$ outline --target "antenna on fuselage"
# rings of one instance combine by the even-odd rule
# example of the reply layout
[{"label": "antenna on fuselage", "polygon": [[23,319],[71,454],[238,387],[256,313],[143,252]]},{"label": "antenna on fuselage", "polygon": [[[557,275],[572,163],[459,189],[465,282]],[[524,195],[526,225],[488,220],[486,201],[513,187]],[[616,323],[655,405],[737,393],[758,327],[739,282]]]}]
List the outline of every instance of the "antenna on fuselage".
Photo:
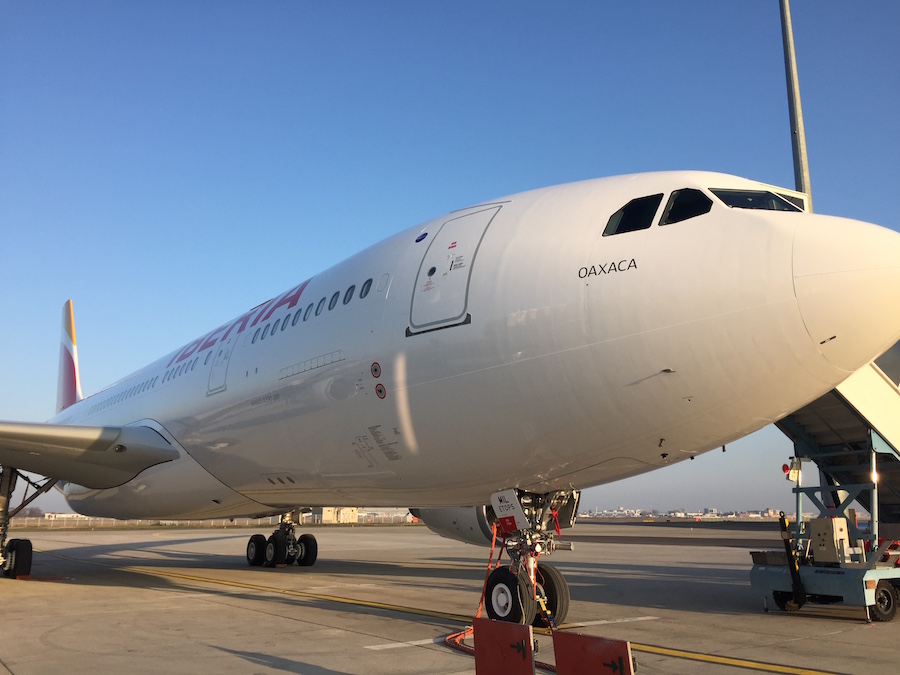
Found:
[{"label": "antenna on fuselage", "polygon": [[789,110],[795,179],[795,189],[805,194],[807,198],[807,211],[812,212],[812,205],[807,154],[794,47],[789,4],[788,0],[779,0],[780,6],[782,32]]}]

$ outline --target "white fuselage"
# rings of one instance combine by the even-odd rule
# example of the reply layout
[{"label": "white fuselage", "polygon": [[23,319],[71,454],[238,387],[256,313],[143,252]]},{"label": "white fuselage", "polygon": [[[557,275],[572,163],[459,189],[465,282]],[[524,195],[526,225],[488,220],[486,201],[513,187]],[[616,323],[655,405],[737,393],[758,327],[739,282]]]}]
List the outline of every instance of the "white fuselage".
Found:
[{"label": "white fuselage", "polygon": [[[572,486],[582,488],[642,473],[712,449],[771,423],[832,388],[900,338],[897,314],[876,303],[895,302],[900,284],[900,236],[876,226],[806,213],[731,208],[714,197],[708,188],[769,189],[757,183],[719,174],[675,172],[600,179],[529,192],[458,211],[402,232],[358,254],[60,413],[52,422],[101,426],[140,423],[155,428],[179,449],[180,459],[152,467],[121,487],[104,490],[65,486],[70,505],[82,513],[123,517],[191,517],[279,512],[300,505],[346,504],[444,506],[487,503],[492,492],[511,486],[541,492]],[[657,193],[664,195],[651,228],[602,236],[610,216],[632,199]],[[704,191],[714,202],[708,213],[664,226],[657,223],[671,191],[686,188]]]}]

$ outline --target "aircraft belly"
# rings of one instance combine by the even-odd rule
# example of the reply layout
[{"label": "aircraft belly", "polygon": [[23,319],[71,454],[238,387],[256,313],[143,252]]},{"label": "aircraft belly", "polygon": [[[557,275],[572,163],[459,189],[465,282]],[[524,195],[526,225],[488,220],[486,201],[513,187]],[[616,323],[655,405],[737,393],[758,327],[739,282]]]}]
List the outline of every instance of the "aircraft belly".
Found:
[{"label": "aircraft belly", "polygon": [[147,469],[130,482],[116,488],[100,490],[92,490],[73,484],[64,485],[64,495],[69,505],[77,512],[87,516],[127,519],[166,518],[178,519],[191,518],[206,518],[262,514],[268,511],[265,507],[244,497],[214,478],[190,457],[183,453],[179,459]]}]

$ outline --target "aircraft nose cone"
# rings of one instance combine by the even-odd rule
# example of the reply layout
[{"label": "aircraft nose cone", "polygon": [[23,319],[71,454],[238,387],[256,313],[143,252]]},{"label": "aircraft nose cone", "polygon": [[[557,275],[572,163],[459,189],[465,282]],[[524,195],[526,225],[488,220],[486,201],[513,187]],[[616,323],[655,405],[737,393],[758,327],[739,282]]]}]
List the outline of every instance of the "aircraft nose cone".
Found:
[{"label": "aircraft nose cone", "polygon": [[900,339],[900,234],[885,228],[858,221],[824,216],[811,216],[795,233],[793,252],[793,268],[795,293],[806,329],[821,353],[834,365],[849,372],[855,371],[877,356]]}]

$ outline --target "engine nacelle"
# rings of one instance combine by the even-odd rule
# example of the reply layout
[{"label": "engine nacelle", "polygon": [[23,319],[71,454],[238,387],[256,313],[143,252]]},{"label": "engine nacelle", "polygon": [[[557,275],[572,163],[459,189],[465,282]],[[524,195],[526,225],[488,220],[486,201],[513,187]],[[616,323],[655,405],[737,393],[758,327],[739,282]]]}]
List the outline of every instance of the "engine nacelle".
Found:
[{"label": "engine nacelle", "polygon": [[430,529],[441,536],[471,544],[490,546],[493,538],[489,515],[493,513],[490,506],[482,505],[478,506],[433,508],[411,508],[410,513],[415,517],[421,520]]}]

